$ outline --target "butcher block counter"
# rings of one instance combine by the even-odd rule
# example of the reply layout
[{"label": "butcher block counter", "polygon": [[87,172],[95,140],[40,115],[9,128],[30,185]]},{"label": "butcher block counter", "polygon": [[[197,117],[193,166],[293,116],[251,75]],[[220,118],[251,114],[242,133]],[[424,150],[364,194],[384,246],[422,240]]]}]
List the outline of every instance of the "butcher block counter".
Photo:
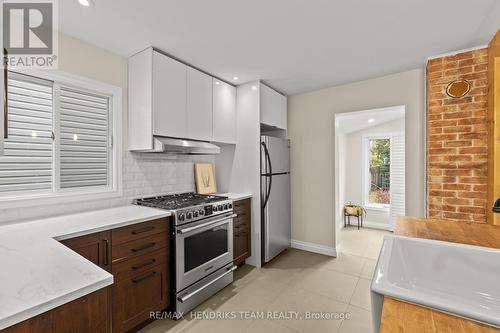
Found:
[{"label": "butcher block counter", "polygon": [[[465,333],[469,332],[488,333],[500,333],[500,329],[489,326],[427,308],[385,297],[383,306],[380,333],[414,333]],[[496,248],[500,248],[500,227],[482,224],[458,222],[408,217],[398,218],[394,233],[396,235],[437,240]]]}]

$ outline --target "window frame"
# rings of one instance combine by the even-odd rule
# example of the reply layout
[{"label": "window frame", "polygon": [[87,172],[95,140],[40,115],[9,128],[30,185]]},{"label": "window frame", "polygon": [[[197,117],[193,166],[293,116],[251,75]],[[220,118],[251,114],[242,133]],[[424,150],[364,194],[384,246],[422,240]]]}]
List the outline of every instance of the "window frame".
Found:
[{"label": "window frame", "polygon": [[60,153],[59,120],[59,112],[53,112],[53,125],[55,137],[53,144],[53,188],[52,192],[31,193],[27,194],[19,193],[0,196],[0,209],[14,208],[55,204],[116,198],[123,196],[122,175],[122,127],[122,88],[116,86],[57,70],[46,71],[32,69],[28,70],[10,70],[13,72],[53,81],[53,110],[58,110],[58,98],[60,86],[76,89],[109,97],[109,108],[110,112],[109,119],[110,140],[112,140],[112,145],[110,149],[108,173],[109,184],[105,186],[96,186],[85,188],[59,188],[59,157]]},{"label": "window frame", "polygon": [[363,206],[367,209],[381,211],[390,211],[390,204],[385,204],[369,203],[369,196],[371,181],[370,168],[369,168],[371,156],[370,151],[370,146],[369,144],[371,140],[382,139],[388,139],[391,146],[392,146],[392,133],[381,133],[379,134],[367,134],[363,135],[362,144],[363,144],[362,171],[362,188]]}]

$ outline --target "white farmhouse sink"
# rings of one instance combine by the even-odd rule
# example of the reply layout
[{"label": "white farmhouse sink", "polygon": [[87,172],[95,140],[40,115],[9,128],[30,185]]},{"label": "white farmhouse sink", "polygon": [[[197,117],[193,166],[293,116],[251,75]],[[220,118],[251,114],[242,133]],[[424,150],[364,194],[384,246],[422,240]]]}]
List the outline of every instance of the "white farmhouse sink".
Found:
[{"label": "white farmhouse sink", "polygon": [[384,242],[378,260],[371,286],[372,312],[375,333],[379,330],[384,295],[401,300],[431,308],[490,325],[500,327],[500,250],[482,247],[431,240],[396,236],[385,236]]}]

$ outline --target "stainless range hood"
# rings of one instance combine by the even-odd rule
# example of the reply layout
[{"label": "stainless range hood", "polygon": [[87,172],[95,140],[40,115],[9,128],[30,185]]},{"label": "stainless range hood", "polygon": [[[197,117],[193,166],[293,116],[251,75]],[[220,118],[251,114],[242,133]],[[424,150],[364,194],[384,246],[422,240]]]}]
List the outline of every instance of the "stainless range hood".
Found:
[{"label": "stainless range hood", "polygon": [[205,155],[220,154],[220,147],[213,144],[207,142],[190,140],[172,138],[155,136],[153,139],[154,141],[153,146],[153,150],[149,150],[148,152],[168,153],[175,154],[200,155]]}]

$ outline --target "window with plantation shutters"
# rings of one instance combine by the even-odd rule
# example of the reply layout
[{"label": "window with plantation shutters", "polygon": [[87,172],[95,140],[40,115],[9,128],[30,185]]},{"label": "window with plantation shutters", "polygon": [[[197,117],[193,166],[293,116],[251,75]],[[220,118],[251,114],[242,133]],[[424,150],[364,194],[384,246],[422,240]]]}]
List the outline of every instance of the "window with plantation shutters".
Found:
[{"label": "window with plantation shutters", "polygon": [[43,195],[82,191],[90,189],[101,189],[108,190],[114,188],[113,174],[114,156],[112,144],[112,96],[89,89],[84,89],[72,84],[44,79],[10,71],[8,77],[8,137],[5,141],[4,154],[0,156],[0,203],[2,197],[23,197],[23,195]]},{"label": "window with plantation shutters", "polygon": [[94,186],[108,186],[109,174],[109,101],[108,97],[64,87],[59,89],[60,129],[59,133],[60,137],[60,185],[61,189]]},{"label": "window with plantation shutters", "polygon": [[52,82],[14,73],[9,73],[8,80],[8,136],[4,144],[4,153],[0,158],[0,195],[3,193],[52,191],[53,187],[53,86]]}]

